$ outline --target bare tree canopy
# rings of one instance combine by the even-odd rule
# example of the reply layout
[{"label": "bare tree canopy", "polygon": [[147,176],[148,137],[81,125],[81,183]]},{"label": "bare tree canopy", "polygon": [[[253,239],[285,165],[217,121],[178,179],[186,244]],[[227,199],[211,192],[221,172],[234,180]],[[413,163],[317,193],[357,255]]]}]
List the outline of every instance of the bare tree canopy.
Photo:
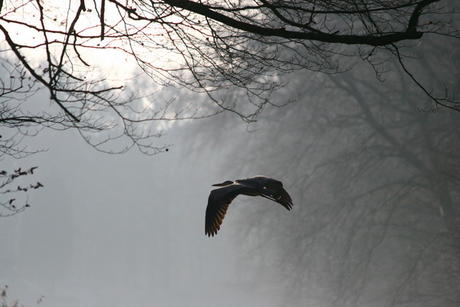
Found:
[{"label": "bare tree canopy", "polygon": [[0,217],[6,217],[14,215],[26,210],[26,208],[30,207],[28,196],[29,192],[42,188],[44,185],[38,181],[31,183],[30,182],[24,183],[21,182],[21,177],[33,176],[35,170],[39,167],[31,167],[31,168],[24,170],[20,167],[9,172],[5,170],[0,170],[0,192],[5,198],[0,200]]},{"label": "bare tree canopy", "polygon": [[[278,305],[303,306],[308,302],[313,306],[458,306],[460,301],[460,175],[460,159],[456,153],[460,148],[460,113],[444,109],[437,112],[413,111],[421,106],[426,97],[398,64],[398,59],[393,59],[391,78],[383,84],[371,78],[373,73],[366,65],[359,65],[352,71],[337,75],[322,75],[316,78],[301,71],[292,81],[295,85],[285,92],[286,97],[298,91],[301,102],[286,108],[287,112],[267,112],[255,126],[254,131],[237,144],[233,142],[223,169],[229,176],[263,169],[273,177],[281,178],[297,203],[293,216],[289,217],[254,206],[239,216],[241,227],[238,232],[246,242],[265,242],[254,249],[247,243],[252,257],[263,255],[260,271],[276,268],[281,283],[286,282],[285,302]],[[460,57],[458,45],[446,43],[445,37],[421,46],[418,51],[426,55],[413,70],[422,75],[437,79],[448,79],[454,84],[459,82],[458,70]],[[231,139],[232,129],[227,126],[228,135],[220,135],[222,139]],[[199,148],[207,145],[198,143]]]},{"label": "bare tree canopy", "polygon": [[[406,61],[412,56],[411,52],[426,34],[446,35],[455,39],[459,37],[455,22],[455,4],[446,0],[330,1],[273,1],[262,0],[234,1],[194,1],[186,0],[144,1],[140,0],[58,1],[23,0],[19,1],[1,1],[0,22],[2,57],[2,99],[8,101],[2,105],[1,124],[10,127],[46,127],[58,129],[77,129],[86,141],[99,150],[110,152],[123,152],[133,147],[152,154],[166,150],[166,146],[153,146],[152,138],[162,134],[146,122],[208,117],[223,111],[234,112],[246,121],[252,121],[266,105],[277,104],[269,99],[274,91],[285,85],[284,74],[303,69],[332,73],[342,72],[351,68],[357,60],[363,60],[372,65],[378,76],[385,72],[388,58],[396,57],[406,72],[436,106],[440,105],[458,110],[459,106],[449,89],[444,87],[432,89],[417,78]],[[172,104],[174,97],[160,97],[155,90],[161,86],[184,88],[203,94],[209,103]],[[18,80],[15,84],[27,89],[27,94],[46,91],[53,104],[40,106],[17,103],[19,89],[13,90],[8,84],[11,78]],[[140,84],[138,72],[151,78],[151,85]],[[109,61],[113,68],[104,70],[99,65]],[[121,143],[117,150],[107,144]],[[118,72],[117,78],[112,77],[114,70]]]},{"label": "bare tree canopy", "polygon": [[[258,35],[277,37],[288,39],[297,39],[330,43],[355,44],[375,46],[383,46],[404,40],[421,38],[425,30],[419,30],[419,20],[426,7],[440,0],[408,1],[329,1],[268,1],[264,0],[252,1],[207,1],[203,2],[175,0],[159,1],[194,13],[195,13],[234,28]],[[399,17],[395,21],[390,17]],[[259,18],[260,14],[265,17]]]}]

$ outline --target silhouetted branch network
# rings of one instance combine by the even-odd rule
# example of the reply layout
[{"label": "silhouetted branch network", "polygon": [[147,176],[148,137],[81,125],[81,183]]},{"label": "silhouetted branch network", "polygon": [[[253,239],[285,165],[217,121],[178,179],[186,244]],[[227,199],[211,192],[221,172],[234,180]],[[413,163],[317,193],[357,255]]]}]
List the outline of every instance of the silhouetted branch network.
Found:
[{"label": "silhouetted branch network", "polygon": [[[8,108],[6,122],[59,129],[77,129],[88,143],[100,150],[108,152],[115,151],[109,144],[124,144],[116,150],[121,153],[135,146],[143,152],[153,154],[165,150],[165,146],[154,146],[151,139],[161,135],[149,122],[208,117],[224,111],[235,113],[247,122],[253,121],[265,106],[275,104],[270,99],[273,92],[285,85],[283,75],[301,69],[331,73],[341,72],[350,68],[354,58],[366,61],[380,72],[386,57],[396,56],[407,70],[399,50],[411,48],[427,34],[447,35],[455,39],[459,37],[455,24],[447,20],[456,13],[447,0],[339,1],[319,0],[315,1],[249,0],[200,1],[182,0],[146,1],[142,0],[60,1],[23,0],[19,1],[2,1],[0,16],[0,31],[4,41],[1,46],[5,58],[23,73],[23,78],[30,79],[37,91],[46,90],[52,104],[35,108],[33,114],[16,105]],[[118,53],[113,68],[121,71],[120,54],[132,61],[157,85],[183,87],[205,95],[212,104],[190,103],[180,107],[158,97],[146,107],[144,93],[134,89],[135,83],[127,87],[130,76],[116,82],[94,71],[98,60],[110,57]],[[408,69],[408,74],[437,105],[457,110],[459,106],[453,97],[439,98],[426,89]]]},{"label": "silhouetted branch network", "polygon": [[[264,105],[273,90],[284,84],[278,78],[284,73],[299,69],[334,73],[345,70],[351,65],[347,63],[350,57],[356,57],[366,61],[378,70],[382,69],[382,57],[390,50],[390,55],[396,50],[413,46],[410,42],[420,40],[427,33],[443,35],[458,38],[458,29],[448,21],[447,14],[455,15],[454,11],[441,6],[449,3],[437,0],[407,1],[282,1],[255,0],[251,1],[214,1],[167,0],[149,2],[157,14],[151,21],[162,20],[164,16],[175,16],[178,21],[172,25],[167,25],[185,45],[175,46],[192,63],[198,63],[195,59],[199,58],[204,67],[197,70],[193,64],[186,67],[191,71],[198,71],[202,74],[194,73],[194,87],[205,88],[213,84],[215,89],[229,85],[246,90],[250,86],[253,99],[257,96],[259,105]],[[416,84],[439,106],[459,110],[459,102],[453,97],[446,96],[441,98],[434,95],[407,70]],[[132,11],[140,19],[149,17],[136,13],[145,11],[142,6],[135,6]],[[201,36],[193,36],[194,32],[200,33]],[[256,79],[262,75],[267,77],[263,79]],[[203,45],[203,36],[207,43]],[[396,56],[401,59],[399,51]],[[209,54],[215,55],[212,59]]]},{"label": "silhouetted branch network", "polygon": [[0,217],[8,217],[22,212],[30,207],[28,195],[31,191],[43,188],[44,185],[38,181],[25,184],[18,181],[22,179],[22,177],[33,176],[35,170],[39,167],[32,167],[25,170],[19,168],[9,172],[5,170],[0,170]]}]

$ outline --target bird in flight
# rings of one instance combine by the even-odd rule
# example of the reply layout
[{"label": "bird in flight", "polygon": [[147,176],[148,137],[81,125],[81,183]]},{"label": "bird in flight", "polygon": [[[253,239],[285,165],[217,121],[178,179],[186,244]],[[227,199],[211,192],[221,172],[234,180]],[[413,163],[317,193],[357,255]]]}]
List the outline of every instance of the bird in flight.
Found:
[{"label": "bird in flight", "polygon": [[222,223],[228,207],[235,197],[241,194],[251,196],[261,196],[276,202],[280,204],[288,210],[291,210],[293,205],[292,200],[280,181],[270,178],[262,176],[258,176],[250,178],[228,181],[212,185],[220,187],[211,191],[208,199],[208,203],[206,211],[205,224],[205,235],[212,236],[216,235]]}]

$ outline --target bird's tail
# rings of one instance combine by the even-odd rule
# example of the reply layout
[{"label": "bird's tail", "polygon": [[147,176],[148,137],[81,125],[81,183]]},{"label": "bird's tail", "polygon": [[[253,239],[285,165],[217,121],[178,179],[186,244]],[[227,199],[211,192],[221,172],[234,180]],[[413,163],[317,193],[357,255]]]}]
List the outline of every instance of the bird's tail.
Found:
[{"label": "bird's tail", "polygon": [[232,182],[234,181],[228,181],[227,179],[227,181],[220,183],[211,185],[214,186],[226,186],[234,183]]}]

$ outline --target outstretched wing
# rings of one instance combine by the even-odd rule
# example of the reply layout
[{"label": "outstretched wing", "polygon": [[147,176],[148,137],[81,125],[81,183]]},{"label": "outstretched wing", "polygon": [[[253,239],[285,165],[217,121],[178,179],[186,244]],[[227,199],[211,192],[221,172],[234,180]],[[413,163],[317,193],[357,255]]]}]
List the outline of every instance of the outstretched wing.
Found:
[{"label": "outstretched wing", "polygon": [[262,194],[263,196],[272,200],[280,204],[288,210],[291,210],[293,206],[292,200],[290,196],[284,188],[282,182],[274,179],[269,178],[265,178],[263,183],[264,187],[262,189],[263,193]]},{"label": "outstretched wing", "polygon": [[288,210],[291,210],[293,206],[292,200],[290,196],[287,192],[283,187],[281,187],[275,191],[270,195],[269,196],[276,202],[280,204]]},{"label": "outstretched wing", "polygon": [[236,196],[240,194],[242,187],[238,185],[230,185],[218,189],[212,190],[210,194],[208,199],[208,203],[206,211],[205,224],[205,235],[212,236],[216,235],[222,223],[229,205],[233,200]]},{"label": "outstretched wing", "polygon": [[282,182],[271,178],[259,175],[255,177],[239,180],[237,182],[251,187],[259,191],[259,195],[269,199],[276,202],[280,204],[288,210],[291,210],[293,206],[292,200],[290,196],[284,188]]}]

